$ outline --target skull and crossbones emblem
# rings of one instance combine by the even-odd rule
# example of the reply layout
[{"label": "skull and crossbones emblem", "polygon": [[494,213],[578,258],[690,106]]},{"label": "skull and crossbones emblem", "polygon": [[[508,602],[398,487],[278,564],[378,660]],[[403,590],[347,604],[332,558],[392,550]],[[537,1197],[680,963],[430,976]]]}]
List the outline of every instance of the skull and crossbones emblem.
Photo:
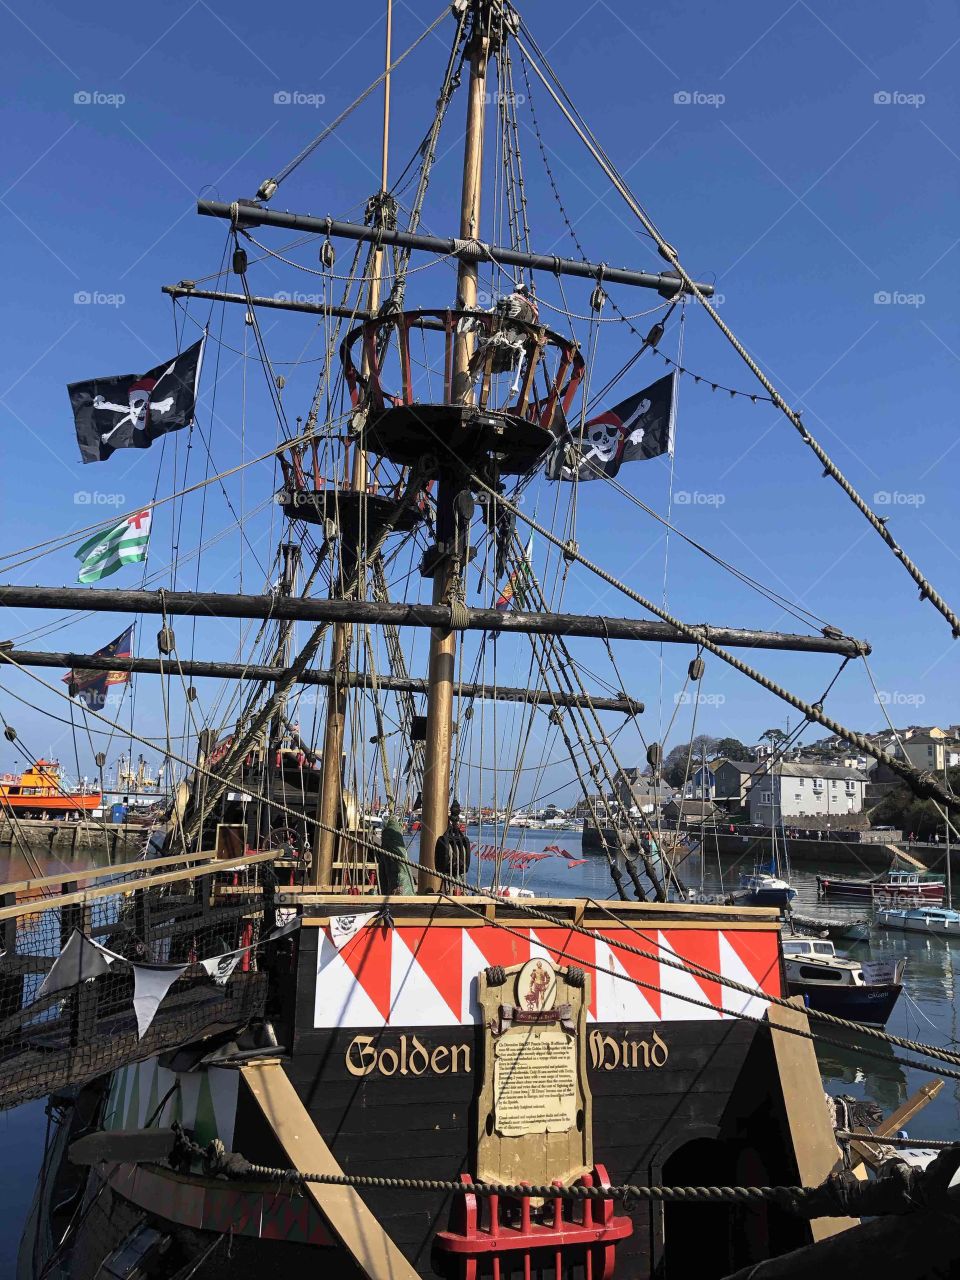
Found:
[{"label": "skull and crossbones emblem", "polygon": [[108,442],[123,426],[130,424],[133,433],[144,433],[149,429],[151,412],[163,416],[174,406],[175,399],[172,395],[160,400],[152,400],[152,395],[158,383],[173,370],[175,364],[171,364],[158,379],[142,378],[134,382],[128,389],[128,405],[123,405],[107,401],[102,395],[94,396],[93,409],[111,411],[121,415],[109,430],[101,435],[101,442]]},{"label": "skull and crossbones emblem", "polygon": [[608,464],[619,461],[628,444],[636,445],[643,441],[644,427],[640,423],[651,407],[651,401],[644,397],[626,421],[622,421],[614,414],[605,414],[587,424],[584,430],[582,459],[584,463]]}]

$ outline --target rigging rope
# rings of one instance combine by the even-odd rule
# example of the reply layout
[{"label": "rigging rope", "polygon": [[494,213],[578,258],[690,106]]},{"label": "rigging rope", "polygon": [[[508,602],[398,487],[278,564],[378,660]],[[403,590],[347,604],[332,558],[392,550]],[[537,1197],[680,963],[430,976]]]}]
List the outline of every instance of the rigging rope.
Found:
[{"label": "rigging rope", "polygon": [[275,193],[280,184],[330,136],[349,115],[369,97],[377,87],[387,79],[424,40],[436,30],[447,16],[449,10],[446,6],[434,21],[426,27],[408,48],[401,54],[345,109],[272,178],[264,181],[258,190],[257,198],[268,201]]},{"label": "rigging rope", "polygon": [[[519,912],[559,928],[603,941],[609,946],[681,971],[696,971],[706,978],[747,996],[795,1010],[788,999],[774,996],[715,972],[694,961],[646,951],[570,920],[554,916],[520,898],[510,902]],[[960,1056],[933,1045],[897,1036],[882,1029],[842,1018],[819,1010],[807,1009],[808,1018],[834,1026],[960,1067]],[[387,856],[416,870],[418,865],[402,855],[373,844],[356,831],[345,830],[290,809],[286,806],[248,788],[252,798],[269,804],[294,818],[353,842],[374,853]],[[222,792],[234,783],[234,778],[179,757],[174,757],[201,776],[216,783]],[[507,932],[519,933],[501,921],[488,921],[485,913],[467,905],[464,899],[440,894],[456,906]],[[503,902],[495,895],[474,887],[452,875],[444,875],[448,885],[494,902]],[[67,698],[68,694],[8,657],[7,662],[58,697]],[[906,1065],[960,1081],[960,1072],[929,1064],[900,1059]],[[813,1032],[781,1025],[778,1030],[812,1040],[818,1039],[848,1048],[849,1044]],[[659,990],[657,986],[594,963],[591,968],[637,985]],[[672,993],[686,1002],[716,1011],[715,1006],[688,994]],[[728,1011],[734,1017],[763,1026],[770,1026],[762,1019],[742,1012]],[[890,1056],[863,1044],[858,1050],[890,1061]],[[583,965],[583,958],[557,948],[556,953]],[[101,713],[90,709],[89,714],[109,724],[115,723]],[[216,799],[208,792],[206,803],[211,809]],[[148,741],[130,733],[140,741]]]},{"label": "rigging rope", "polygon": [[[950,625],[954,638],[960,638],[960,617],[939,593],[889,532],[885,518],[878,516],[832,460],[822,446],[803,424],[800,412],[790,406],[680,263],[678,251],[663,237],[650,216],[641,205],[572,104],[542,52],[537,49],[541,62],[562,93],[566,104],[552,86],[541,68],[531,58],[531,65],[555,102],[621,196],[655,243],[660,254],[675,270],[687,292],[696,297],[721,332],[768,393],[772,402],[788,420],[822,465],[825,474],[836,482],[898,559],[919,588],[921,600],[928,599]],[[538,48],[522,18],[521,27],[533,47]],[[529,57],[521,41],[517,36],[518,47]]]}]

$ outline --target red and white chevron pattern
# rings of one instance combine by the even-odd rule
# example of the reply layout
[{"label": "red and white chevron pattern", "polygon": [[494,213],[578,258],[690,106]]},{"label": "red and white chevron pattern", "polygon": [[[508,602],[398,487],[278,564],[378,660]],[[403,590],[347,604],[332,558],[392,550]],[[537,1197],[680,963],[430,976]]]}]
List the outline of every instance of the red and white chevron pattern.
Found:
[{"label": "red and white chevron pattern", "polygon": [[756,990],[757,995],[745,995],[694,973],[612,947],[601,939],[560,928],[524,928],[522,938],[492,926],[399,926],[391,928],[367,925],[339,950],[331,943],[328,928],[321,932],[315,1007],[316,1028],[360,1028],[469,1025],[480,1020],[475,997],[476,975],[487,966],[520,964],[535,956],[548,957],[561,966],[575,963],[591,974],[589,1021],[603,1023],[651,1023],[684,1020],[716,1020],[742,1013],[760,1017],[767,1007],[766,995],[782,996],[776,931],[697,929],[653,930],[642,938],[630,930],[606,929],[608,935],[662,956],[695,963]]}]

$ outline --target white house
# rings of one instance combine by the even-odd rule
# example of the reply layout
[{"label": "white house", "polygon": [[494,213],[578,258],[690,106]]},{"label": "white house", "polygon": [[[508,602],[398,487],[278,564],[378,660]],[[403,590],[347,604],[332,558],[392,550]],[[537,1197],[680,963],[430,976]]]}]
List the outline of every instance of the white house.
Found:
[{"label": "white house", "polygon": [[840,827],[848,815],[859,814],[863,808],[867,775],[860,770],[817,763],[782,762],[776,765],[764,776],[756,778],[747,796],[751,823],[768,826],[810,817],[834,819]]}]

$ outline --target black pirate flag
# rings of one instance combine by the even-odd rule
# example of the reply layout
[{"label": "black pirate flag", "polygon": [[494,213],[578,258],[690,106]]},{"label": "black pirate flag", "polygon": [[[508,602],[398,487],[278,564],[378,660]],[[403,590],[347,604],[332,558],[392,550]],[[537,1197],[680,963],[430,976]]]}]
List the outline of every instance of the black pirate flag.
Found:
[{"label": "black pirate flag", "polygon": [[569,443],[559,445],[548,462],[547,475],[549,479],[586,481],[605,476],[616,477],[622,463],[672,453],[674,435],[675,371],[604,413],[586,422],[579,436]]},{"label": "black pirate flag", "polygon": [[107,460],[117,448],[147,448],[158,437],[187,425],[193,420],[203,347],[202,339],[191,347],[143,375],[129,374],[69,384],[68,390],[75,420],[77,438],[84,463]]}]

